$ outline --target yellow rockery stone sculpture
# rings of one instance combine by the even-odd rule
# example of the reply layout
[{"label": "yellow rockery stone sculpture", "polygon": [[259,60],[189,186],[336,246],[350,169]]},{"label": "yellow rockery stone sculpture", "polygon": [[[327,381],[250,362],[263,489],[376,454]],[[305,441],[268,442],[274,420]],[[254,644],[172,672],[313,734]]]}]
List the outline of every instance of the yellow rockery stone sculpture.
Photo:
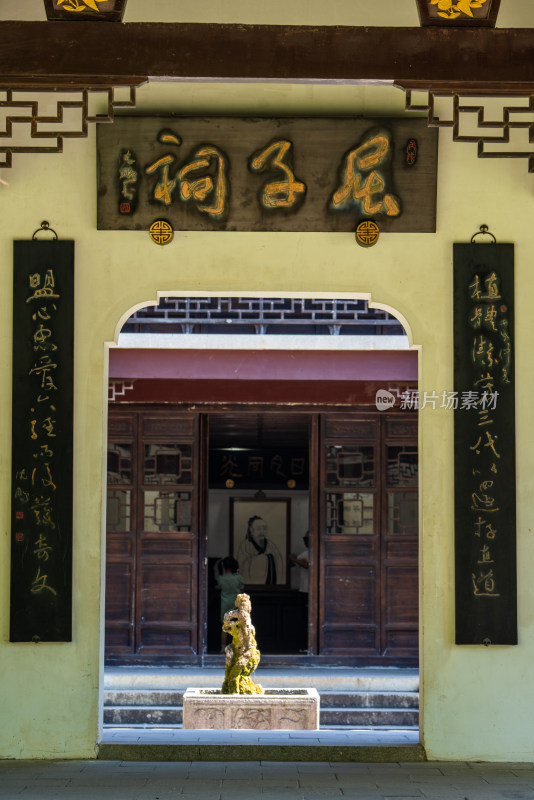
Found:
[{"label": "yellow rockery stone sculpture", "polygon": [[258,666],[260,659],[260,652],[256,646],[255,629],[251,622],[251,604],[250,597],[246,594],[240,594],[236,596],[235,607],[224,614],[223,629],[232,636],[232,643],[226,646],[226,663],[225,678],[221,690],[221,694],[264,694],[262,686],[253,682],[250,676]]}]

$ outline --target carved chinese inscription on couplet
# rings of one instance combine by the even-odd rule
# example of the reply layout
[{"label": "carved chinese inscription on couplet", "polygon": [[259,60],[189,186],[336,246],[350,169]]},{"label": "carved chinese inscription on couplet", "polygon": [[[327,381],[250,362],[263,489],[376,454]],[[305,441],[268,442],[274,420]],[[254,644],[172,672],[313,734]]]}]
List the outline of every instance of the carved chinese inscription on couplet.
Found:
[{"label": "carved chinese inscription on couplet", "polygon": [[73,411],[73,378],[74,284],[73,277],[74,243],[67,241],[17,241],[14,247],[12,470],[11,620],[10,641],[71,641],[71,626]]},{"label": "carved chinese inscription on couplet", "polygon": [[[435,232],[437,153],[437,132],[420,119],[306,118],[266,118],[118,117],[112,126],[98,125],[99,184],[98,191],[98,228],[103,229],[148,229],[153,221],[163,216],[177,230],[322,231],[354,231],[360,221],[374,219],[383,231]],[[417,158],[407,162],[406,142],[417,143]]]},{"label": "carved chinese inscription on couplet", "polygon": [[455,410],[455,548],[456,578],[456,644],[517,644],[516,573],[515,398],[514,359],[514,258],[512,244],[455,244],[454,249],[454,353],[455,391],[472,401]]}]

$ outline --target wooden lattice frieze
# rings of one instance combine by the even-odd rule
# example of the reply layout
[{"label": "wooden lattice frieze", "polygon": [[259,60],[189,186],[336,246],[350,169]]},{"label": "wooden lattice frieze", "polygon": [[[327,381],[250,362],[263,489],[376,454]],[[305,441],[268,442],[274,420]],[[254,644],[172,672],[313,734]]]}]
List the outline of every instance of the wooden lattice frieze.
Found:
[{"label": "wooden lattice frieze", "polygon": [[523,158],[527,160],[529,173],[534,172],[534,93],[519,95],[484,95],[450,90],[416,90],[420,99],[416,100],[412,88],[402,86],[406,93],[406,111],[427,113],[429,127],[452,127],[453,141],[473,143],[477,144],[478,158]]},{"label": "wooden lattice frieze", "polygon": [[[132,85],[124,86],[103,86],[62,88],[59,94],[53,87],[22,87],[12,88],[0,87],[0,167],[11,168],[13,154],[30,153],[63,153],[63,139],[87,137],[90,123],[103,122],[112,122],[116,109],[136,107],[136,87]],[[99,113],[91,113],[97,104],[103,110]],[[52,112],[48,111],[51,100],[55,107]],[[126,91],[126,99],[121,98]]]}]

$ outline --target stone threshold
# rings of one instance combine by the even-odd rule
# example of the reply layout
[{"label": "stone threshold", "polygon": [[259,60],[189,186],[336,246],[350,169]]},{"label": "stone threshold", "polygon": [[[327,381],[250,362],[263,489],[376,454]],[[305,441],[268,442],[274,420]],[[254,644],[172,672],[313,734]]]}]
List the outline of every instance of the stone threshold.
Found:
[{"label": "stone threshold", "polygon": [[423,746],[419,744],[407,745],[327,745],[323,744],[307,745],[301,743],[289,744],[156,744],[104,743],[99,746],[97,758],[104,761],[169,762],[216,762],[246,761],[255,762],[261,761],[284,762],[344,762],[381,763],[422,762],[427,760]]},{"label": "stone threshold", "polygon": [[426,761],[424,747],[420,744],[418,730],[396,729],[361,729],[343,730],[321,729],[316,731],[266,730],[200,730],[166,729],[152,730],[140,727],[105,729],[98,753],[98,760],[147,761],[312,761],[393,763]]}]

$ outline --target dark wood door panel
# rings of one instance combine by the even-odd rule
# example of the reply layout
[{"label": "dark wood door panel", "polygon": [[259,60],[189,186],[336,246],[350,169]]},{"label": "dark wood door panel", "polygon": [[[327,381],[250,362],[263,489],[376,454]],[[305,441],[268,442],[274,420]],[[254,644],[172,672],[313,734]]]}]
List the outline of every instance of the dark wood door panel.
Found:
[{"label": "dark wood door panel", "polygon": [[193,642],[193,634],[190,627],[182,628],[175,626],[166,627],[159,622],[156,626],[152,626],[141,624],[139,628],[137,648],[137,652],[145,656],[150,655],[166,657],[167,656],[196,655],[195,636]]},{"label": "dark wood door panel", "polygon": [[136,540],[135,536],[136,518],[134,487],[136,464],[136,449],[135,442],[136,422],[135,415],[129,411],[109,415],[107,464],[108,478],[107,500],[106,573],[106,598],[105,607],[106,623],[105,646],[106,654],[133,654],[135,649],[135,606]]},{"label": "dark wood door panel", "polygon": [[384,570],[386,607],[385,622],[386,626],[400,625],[417,629],[418,621],[418,571],[417,566],[404,566],[398,564],[394,565],[386,565]]},{"label": "dark wood door panel", "polygon": [[368,562],[372,564],[375,564],[379,555],[379,548],[380,542],[378,536],[360,536],[357,538],[345,539],[341,539],[329,536],[324,538],[323,543],[323,557],[325,557],[328,564],[338,564],[343,565],[347,563],[347,559],[354,560],[358,563]]},{"label": "dark wood door panel", "polygon": [[383,415],[378,412],[355,412],[351,414],[323,414],[321,421],[320,457],[321,461],[320,488],[320,654],[352,654],[363,663],[405,663],[408,658],[416,663],[418,648],[418,616],[417,419],[412,415]]},{"label": "dark wood door panel", "polygon": [[125,534],[119,535],[112,533],[108,533],[106,546],[107,552],[107,558],[112,562],[129,562],[133,560],[135,551],[135,542],[133,534]]},{"label": "dark wood door panel", "polygon": [[184,534],[179,535],[168,533],[163,536],[159,534],[148,534],[144,533],[141,537],[140,556],[142,560],[164,560],[175,563],[191,563],[195,546],[195,543],[191,537]]},{"label": "dark wood door panel", "polygon": [[363,440],[375,440],[377,435],[378,422],[377,418],[361,416],[357,418],[355,416],[335,415],[324,415],[324,435],[326,439],[338,441],[349,440],[352,442],[360,442]]},{"label": "dark wood door panel", "polygon": [[193,569],[191,564],[179,564],[143,563],[139,575],[141,585],[139,609],[141,622],[155,624],[159,622],[166,625],[172,622],[187,624],[192,628],[194,614],[192,593],[193,577]]},{"label": "dark wood door panel", "polygon": [[172,410],[157,413],[148,411],[143,413],[141,419],[141,436],[144,441],[165,439],[163,440],[191,440],[195,435],[197,420],[197,416],[192,413],[185,413],[180,414]]},{"label": "dark wood door panel", "polygon": [[170,410],[158,413],[151,411],[141,412],[139,419],[139,483],[138,506],[142,527],[137,534],[137,556],[138,560],[136,602],[138,651],[174,656],[198,652],[198,562],[199,522],[198,499],[199,469],[199,419],[196,413],[185,414]]},{"label": "dark wood door panel", "polygon": [[321,654],[325,656],[349,656],[366,661],[380,657],[380,631],[376,626],[364,627],[355,627],[341,625],[337,626],[329,626],[322,639]]},{"label": "dark wood door panel", "polygon": [[380,551],[379,518],[380,506],[377,485],[379,461],[379,422],[372,415],[323,415],[321,422],[320,519],[320,654],[325,655],[351,655],[364,658],[378,657],[380,649]]},{"label": "dark wood door panel", "polygon": [[122,655],[126,656],[131,654],[134,646],[133,633],[133,626],[123,626],[112,623],[106,623],[106,654],[111,656]]},{"label": "dark wood door panel", "polygon": [[419,642],[418,631],[412,628],[408,630],[392,628],[386,630],[384,645],[383,650],[383,655],[391,662],[401,659],[409,659],[411,663],[416,663]]},{"label": "dark wood door panel", "polygon": [[133,624],[131,602],[133,583],[133,578],[131,565],[118,562],[109,562],[106,577],[106,610],[108,622],[119,623]]},{"label": "dark wood door panel", "polygon": [[198,554],[199,522],[198,499],[199,468],[198,413],[177,412],[172,409],[156,411],[150,409],[130,411],[110,409],[108,444],[108,537],[106,615],[106,646],[108,655],[130,653],[135,664],[135,654],[166,656],[190,655],[198,653]]},{"label": "dark wood door panel", "polygon": [[385,543],[385,548],[384,559],[385,563],[407,562],[410,564],[418,564],[419,545],[418,540],[411,537],[387,537]]},{"label": "dark wood door panel", "polygon": [[325,599],[323,620],[325,625],[336,624],[341,618],[344,624],[352,625],[359,624],[373,624],[377,614],[378,596],[377,569],[373,566],[331,565],[325,570],[325,582],[330,592]]},{"label": "dark wood door panel", "polygon": [[110,411],[108,421],[108,438],[110,443],[116,440],[122,441],[123,440],[134,441],[136,437],[135,423],[136,423],[135,415],[129,412],[118,412],[114,409]]},{"label": "dark wood door panel", "polygon": [[383,423],[382,439],[383,479],[382,560],[382,601],[383,615],[382,646],[384,654],[390,659],[403,658],[417,659],[418,653],[419,599],[418,572],[419,551],[418,538],[418,456],[417,419],[400,415],[396,417],[386,416]]},{"label": "dark wood door panel", "polygon": [[108,561],[106,573],[106,651],[113,653],[133,653],[134,641],[133,592],[134,579],[131,563]]}]

